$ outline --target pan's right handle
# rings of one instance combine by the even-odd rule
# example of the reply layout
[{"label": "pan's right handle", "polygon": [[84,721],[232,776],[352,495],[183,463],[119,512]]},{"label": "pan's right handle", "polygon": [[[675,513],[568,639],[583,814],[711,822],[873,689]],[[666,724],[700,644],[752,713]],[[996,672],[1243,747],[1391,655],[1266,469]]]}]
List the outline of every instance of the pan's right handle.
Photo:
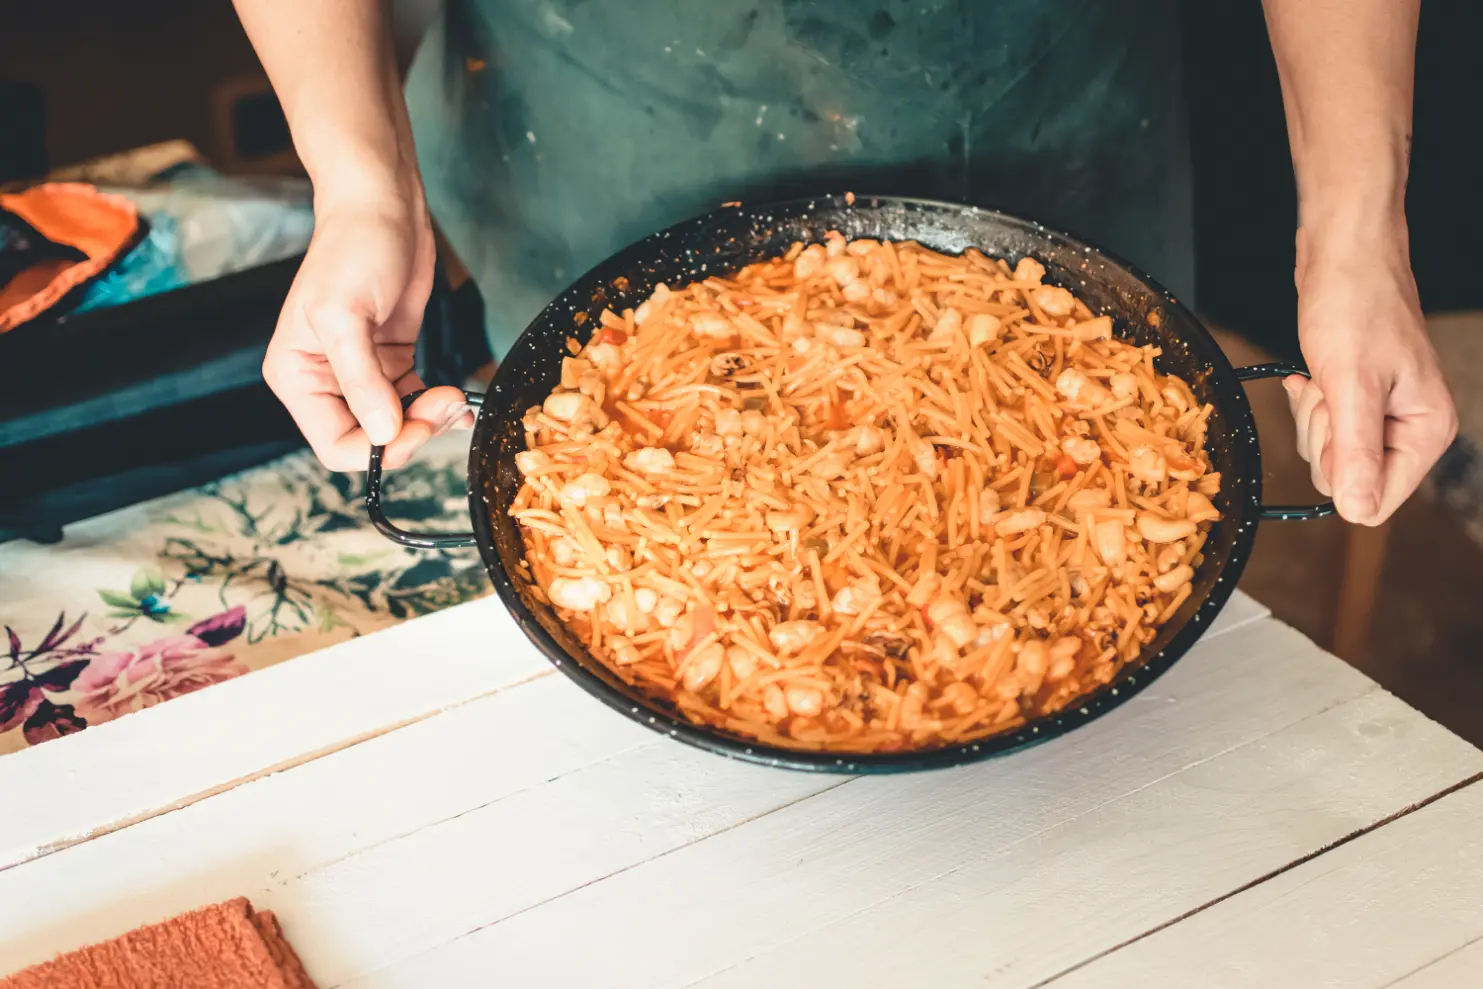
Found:
[{"label": "pan's right handle", "polygon": [[[1334,502],[1331,500],[1311,505],[1261,505],[1258,515],[1260,519],[1291,520],[1306,520],[1320,518],[1334,514],[1336,510]],[[1235,369],[1236,380],[1243,382],[1279,377],[1284,378],[1294,374],[1312,378],[1306,366],[1300,363],[1272,362]]]}]

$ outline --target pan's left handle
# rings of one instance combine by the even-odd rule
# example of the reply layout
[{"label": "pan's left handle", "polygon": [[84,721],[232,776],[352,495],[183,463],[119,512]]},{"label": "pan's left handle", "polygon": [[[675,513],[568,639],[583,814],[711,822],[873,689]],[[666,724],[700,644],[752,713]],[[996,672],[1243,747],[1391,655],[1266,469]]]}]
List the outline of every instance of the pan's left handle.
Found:
[{"label": "pan's left handle", "polygon": [[[1334,514],[1336,510],[1334,502],[1331,500],[1311,505],[1261,505],[1258,518],[1282,520],[1304,520],[1320,518]],[[1294,374],[1311,377],[1307,367],[1300,363],[1272,362],[1234,369],[1237,381],[1244,382],[1278,377],[1285,378]]]},{"label": "pan's left handle", "polygon": [[[366,508],[373,525],[385,537],[404,546],[421,549],[445,549],[471,547],[478,543],[474,533],[411,533],[396,527],[386,516],[382,506],[383,484],[383,460],[385,448],[381,446],[372,446],[366,480]],[[465,391],[465,400],[473,408],[481,407],[484,398],[482,394]],[[425,389],[405,395],[401,401],[404,412],[424,393]]]}]

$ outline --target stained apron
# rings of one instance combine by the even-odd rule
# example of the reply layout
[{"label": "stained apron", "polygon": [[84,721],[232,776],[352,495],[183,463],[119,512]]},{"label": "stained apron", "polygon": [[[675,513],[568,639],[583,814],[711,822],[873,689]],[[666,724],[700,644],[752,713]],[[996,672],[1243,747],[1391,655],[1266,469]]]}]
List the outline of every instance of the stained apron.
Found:
[{"label": "stained apron", "polygon": [[501,355],[552,296],[607,256],[654,231],[732,200],[759,201],[837,192],[942,198],[1005,210],[1072,231],[1129,259],[1188,300],[1193,287],[1192,211],[1176,0],[873,0],[449,0],[442,18],[423,43],[409,75],[407,96],[432,213],[483,293],[490,344]]}]

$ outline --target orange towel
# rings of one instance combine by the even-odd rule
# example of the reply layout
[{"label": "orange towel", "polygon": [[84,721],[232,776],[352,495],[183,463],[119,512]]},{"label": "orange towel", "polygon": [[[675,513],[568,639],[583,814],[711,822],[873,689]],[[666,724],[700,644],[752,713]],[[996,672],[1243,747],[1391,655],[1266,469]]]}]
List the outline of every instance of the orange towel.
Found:
[{"label": "orange towel", "polygon": [[247,899],[241,898],[221,904],[199,909],[158,924],[142,927],[115,939],[70,953],[0,980],[0,989],[271,989],[315,989],[271,913],[254,911]]},{"label": "orange towel", "polygon": [[50,242],[74,247],[85,256],[81,261],[46,262],[0,286],[0,334],[34,317],[64,298],[71,291],[104,271],[133,240],[139,229],[139,216],[134,204],[119,196],[101,193],[92,186],[78,183],[53,183],[36,186],[19,193],[0,196],[0,208],[19,217]]}]

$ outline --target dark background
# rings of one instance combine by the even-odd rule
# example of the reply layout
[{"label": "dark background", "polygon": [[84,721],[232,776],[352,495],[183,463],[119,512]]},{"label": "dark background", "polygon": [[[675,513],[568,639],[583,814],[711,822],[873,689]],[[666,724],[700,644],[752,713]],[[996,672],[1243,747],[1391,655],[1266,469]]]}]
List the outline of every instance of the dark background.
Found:
[{"label": "dark background", "polygon": [[[33,86],[45,110],[44,159],[18,146],[38,124],[31,105],[0,93],[0,182],[6,162],[44,161],[52,167],[177,136],[188,139],[219,164],[236,171],[280,171],[294,166],[280,154],[253,159],[251,143],[233,135],[242,118],[264,113],[250,101],[267,86],[229,2],[73,0],[65,4],[6,4],[0,39],[0,91],[6,78]],[[1295,354],[1295,295],[1291,279],[1296,206],[1279,90],[1259,0],[1201,0],[1184,4],[1185,62],[1195,165],[1199,304],[1205,315],[1278,353]],[[1471,0],[1425,0],[1421,22],[1410,208],[1413,257],[1424,305],[1431,312],[1483,308],[1483,245],[1476,232],[1483,215],[1483,191],[1475,177],[1483,70],[1477,47],[1483,35],[1483,5]],[[409,11],[428,6],[427,0],[402,0]]]},{"label": "dark background", "polygon": [[[1204,315],[1283,355],[1296,356],[1295,293],[1292,280],[1296,202],[1278,81],[1258,0],[1210,0],[1185,4],[1186,70],[1195,166],[1198,302]],[[1483,5],[1471,0],[1427,0],[1422,5],[1417,74],[1412,170],[1408,201],[1413,261],[1424,308],[1430,312],[1483,308],[1483,244],[1477,233],[1483,214],[1483,191],[1477,178],[1483,66],[1477,47],[1483,36]]]}]

